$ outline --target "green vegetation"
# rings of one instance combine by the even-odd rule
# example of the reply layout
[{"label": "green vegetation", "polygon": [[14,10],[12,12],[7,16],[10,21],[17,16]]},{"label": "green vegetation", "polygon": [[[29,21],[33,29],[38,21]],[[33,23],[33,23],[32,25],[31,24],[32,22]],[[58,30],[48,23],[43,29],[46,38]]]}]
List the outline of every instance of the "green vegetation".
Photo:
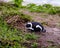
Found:
[{"label": "green vegetation", "polygon": [[59,14],[60,12],[60,7],[55,7],[49,4],[40,5],[38,6],[35,4],[28,4],[26,7],[29,11],[34,12],[46,13],[51,14]]},{"label": "green vegetation", "polygon": [[19,42],[21,42],[25,39],[23,37],[18,35],[18,33],[21,34],[23,32],[16,30],[18,29],[13,28],[8,26],[4,20],[3,17],[0,16],[0,40],[1,44],[0,42],[0,48],[18,48],[16,47],[21,48],[25,48],[22,46],[21,45]]},{"label": "green vegetation", "polygon": [[25,35],[27,40],[36,40],[37,38],[37,37],[34,33],[30,34],[31,33]]},{"label": "green vegetation", "polygon": [[34,42],[31,46],[33,48],[37,48],[38,46],[38,44]]},{"label": "green vegetation", "polygon": [[0,15],[4,17],[2,18],[4,18],[8,16],[16,16],[16,15],[20,16],[20,18],[26,21],[31,21],[33,19],[31,17],[27,15],[20,12],[18,8],[10,4],[6,3],[0,3],[0,8],[1,14]]},{"label": "green vegetation", "polygon": [[21,7],[23,0],[14,0],[14,3],[16,7]]},{"label": "green vegetation", "polygon": [[[6,3],[0,3],[0,48],[26,48],[26,46],[22,45],[24,42],[27,41],[28,38],[33,40],[33,39],[37,39],[35,38],[36,36],[33,34],[33,38],[32,35],[29,36],[28,32],[25,36],[24,32],[22,32],[21,30],[18,30],[18,29],[8,24],[7,23],[5,19],[7,19],[6,17],[13,17],[13,16],[17,16],[18,15],[20,19],[24,20],[26,23],[27,21],[31,21],[32,20],[30,16],[23,14],[23,13],[19,12],[19,9],[17,9],[15,6]],[[29,38],[29,37],[32,37],[32,38]],[[29,36],[29,37],[28,37]],[[34,36],[35,36],[35,37]]]}]

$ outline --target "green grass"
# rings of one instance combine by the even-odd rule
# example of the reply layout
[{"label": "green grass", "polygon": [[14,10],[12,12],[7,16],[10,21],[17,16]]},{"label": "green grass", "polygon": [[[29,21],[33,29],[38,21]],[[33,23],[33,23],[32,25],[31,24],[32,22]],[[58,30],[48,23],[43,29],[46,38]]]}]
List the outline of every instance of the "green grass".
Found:
[{"label": "green grass", "polygon": [[16,7],[21,7],[23,0],[14,0],[14,3]]},{"label": "green grass", "polygon": [[[11,16],[12,17],[18,15],[22,20],[26,21],[24,22],[30,21],[33,19],[31,17],[20,12],[19,13],[19,9],[14,6],[13,6],[9,4],[4,3],[0,3],[0,48],[28,48],[26,46],[22,45],[26,40],[27,42],[27,39],[35,40],[36,39],[36,35],[34,34],[27,34],[29,33],[25,34],[20,30],[17,29],[10,25],[8,25],[5,19],[7,18],[5,17],[10,17]],[[31,38],[30,39],[30,37],[31,37]]]},{"label": "green grass", "polygon": [[6,3],[0,3],[0,12],[1,14],[0,15],[4,18],[8,16],[16,16],[16,15],[20,16],[21,19],[27,21],[25,22],[30,21],[33,19],[31,17],[27,15],[20,12],[20,9],[10,4]]},{"label": "green grass", "polygon": [[38,36],[33,33],[31,34],[30,32],[29,34],[25,34],[25,38],[28,40],[36,40]]},{"label": "green grass", "polygon": [[37,48],[38,46],[38,44],[34,42],[31,46],[33,48]]},{"label": "green grass", "polygon": [[[16,47],[20,48],[24,48],[24,47],[20,45],[22,44],[18,43],[24,41],[24,39],[21,35],[19,36],[18,34],[22,34],[22,32],[17,30],[17,29],[9,27],[3,19],[4,18],[0,17],[0,40],[1,44],[0,42],[0,48],[18,48]],[[12,44],[13,44],[13,45],[12,46]]]},{"label": "green grass", "polygon": [[40,5],[38,6],[35,4],[28,4],[26,7],[29,11],[34,12],[46,13],[51,14],[59,14],[60,12],[60,7],[53,6],[49,4]]}]

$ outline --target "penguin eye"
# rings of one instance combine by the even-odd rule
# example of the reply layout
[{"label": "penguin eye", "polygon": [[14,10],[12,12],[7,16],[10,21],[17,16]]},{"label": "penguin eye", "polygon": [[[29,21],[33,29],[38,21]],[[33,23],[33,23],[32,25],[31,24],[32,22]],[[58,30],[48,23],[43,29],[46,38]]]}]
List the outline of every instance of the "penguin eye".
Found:
[{"label": "penguin eye", "polygon": [[29,24],[27,24],[26,27],[31,27],[31,25]]}]

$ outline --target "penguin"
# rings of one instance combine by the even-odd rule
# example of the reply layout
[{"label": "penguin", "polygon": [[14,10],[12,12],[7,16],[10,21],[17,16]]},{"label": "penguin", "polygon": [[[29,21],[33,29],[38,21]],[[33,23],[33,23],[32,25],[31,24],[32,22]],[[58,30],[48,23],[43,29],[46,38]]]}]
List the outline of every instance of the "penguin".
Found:
[{"label": "penguin", "polygon": [[46,32],[46,31],[42,25],[41,23],[37,22],[30,22],[26,23],[26,26],[27,30],[38,32]]}]

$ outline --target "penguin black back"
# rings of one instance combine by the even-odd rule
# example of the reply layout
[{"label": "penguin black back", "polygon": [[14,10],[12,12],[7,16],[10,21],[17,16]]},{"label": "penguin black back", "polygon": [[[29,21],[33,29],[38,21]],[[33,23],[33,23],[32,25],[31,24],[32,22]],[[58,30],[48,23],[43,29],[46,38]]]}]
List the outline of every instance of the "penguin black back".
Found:
[{"label": "penguin black back", "polygon": [[[35,22],[31,22],[32,24],[32,29],[33,27],[35,31],[46,32],[46,31],[42,25],[41,23]],[[38,27],[36,28],[37,25],[41,26],[39,27],[41,28]]]},{"label": "penguin black back", "polygon": [[41,23],[35,22],[30,22],[32,25],[32,27],[36,33],[37,31],[41,32],[46,32],[46,31],[42,25]]}]

